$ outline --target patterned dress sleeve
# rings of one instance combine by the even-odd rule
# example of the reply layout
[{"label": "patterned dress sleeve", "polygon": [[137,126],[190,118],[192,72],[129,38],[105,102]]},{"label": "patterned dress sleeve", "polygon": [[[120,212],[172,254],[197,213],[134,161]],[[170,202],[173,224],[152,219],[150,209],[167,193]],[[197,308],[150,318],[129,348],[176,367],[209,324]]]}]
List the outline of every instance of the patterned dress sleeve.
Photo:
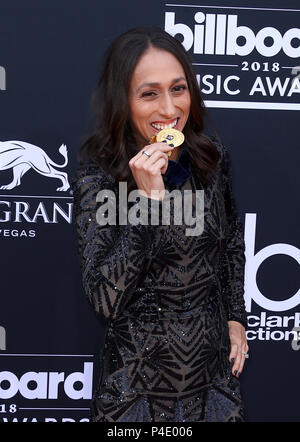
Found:
[{"label": "patterned dress sleeve", "polygon": [[[151,255],[155,253],[154,246],[157,242],[153,241],[157,226],[149,224],[139,223],[135,225],[129,222],[125,225],[119,225],[117,213],[115,224],[100,225],[96,214],[102,203],[96,201],[96,196],[100,190],[115,191],[114,183],[108,179],[106,174],[97,166],[84,166],[79,167],[70,184],[73,190],[73,216],[77,241],[77,246],[84,290],[86,295],[94,310],[99,314],[110,320],[115,320],[123,311],[132,294],[145,274],[146,269],[151,261]],[[155,207],[151,203],[152,199],[142,196],[134,203],[138,211],[142,200],[149,214],[154,211],[161,210],[161,201],[155,201]]]},{"label": "patterned dress sleeve", "polygon": [[223,187],[223,193],[228,226],[225,242],[225,249],[221,265],[221,276],[222,294],[228,322],[230,320],[239,322],[247,329],[247,318],[244,297],[244,282],[245,264],[246,260],[245,255],[244,229],[236,207],[235,198],[233,192],[231,160],[227,149],[222,145],[221,154],[221,168]]}]

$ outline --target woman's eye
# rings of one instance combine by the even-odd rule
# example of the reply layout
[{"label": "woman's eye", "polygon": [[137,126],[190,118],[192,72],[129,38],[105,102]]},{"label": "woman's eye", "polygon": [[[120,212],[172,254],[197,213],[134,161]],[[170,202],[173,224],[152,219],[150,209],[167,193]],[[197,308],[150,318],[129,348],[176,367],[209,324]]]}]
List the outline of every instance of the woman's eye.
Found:
[{"label": "woman's eye", "polygon": [[151,97],[155,95],[155,92],[151,91],[147,92],[142,93],[142,97]]},{"label": "woman's eye", "polygon": [[177,86],[176,86],[172,89],[176,92],[180,92],[185,90],[188,88],[184,85],[179,85]]}]

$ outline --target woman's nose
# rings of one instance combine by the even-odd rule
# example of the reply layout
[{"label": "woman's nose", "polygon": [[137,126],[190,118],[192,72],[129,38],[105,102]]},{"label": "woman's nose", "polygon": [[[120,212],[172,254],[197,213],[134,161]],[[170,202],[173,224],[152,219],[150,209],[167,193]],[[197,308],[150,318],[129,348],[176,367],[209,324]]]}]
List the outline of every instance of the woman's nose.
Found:
[{"label": "woman's nose", "polygon": [[172,97],[167,93],[167,94],[162,95],[160,102],[160,109],[159,107],[160,114],[166,118],[172,118],[175,114],[175,105]]}]

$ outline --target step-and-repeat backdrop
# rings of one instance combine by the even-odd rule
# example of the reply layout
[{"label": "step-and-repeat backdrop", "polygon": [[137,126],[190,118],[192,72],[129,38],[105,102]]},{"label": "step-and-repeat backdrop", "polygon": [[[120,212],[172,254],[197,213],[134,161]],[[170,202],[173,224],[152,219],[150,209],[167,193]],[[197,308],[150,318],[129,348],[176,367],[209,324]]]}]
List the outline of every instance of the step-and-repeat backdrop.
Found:
[{"label": "step-and-repeat backdrop", "polygon": [[0,173],[1,308],[0,321],[0,421],[87,421],[89,402],[100,368],[98,356],[102,346],[106,323],[96,317],[85,297],[82,286],[72,218],[73,201],[70,181],[77,167],[76,155],[82,141],[88,133],[91,120],[90,98],[100,72],[103,53],[110,42],[122,32],[139,25],[157,25],[178,38],[190,53],[207,108],[220,136],[231,154],[237,206],[245,227],[246,255],[245,299],[248,313],[247,335],[251,353],[241,377],[248,421],[299,421],[300,304],[299,195],[300,140],[300,6],[298,1],[236,1],[213,0],[166,3],[160,0],[143,1],[57,0],[2,0],[0,22],[0,108],[1,112]]}]

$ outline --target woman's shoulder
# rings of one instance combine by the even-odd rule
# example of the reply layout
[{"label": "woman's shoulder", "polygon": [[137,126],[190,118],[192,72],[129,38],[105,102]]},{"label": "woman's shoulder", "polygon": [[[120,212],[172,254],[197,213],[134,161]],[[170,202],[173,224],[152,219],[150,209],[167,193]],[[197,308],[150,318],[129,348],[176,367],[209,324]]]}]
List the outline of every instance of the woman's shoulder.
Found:
[{"label": "woman's shoulder", "polygon": [[106,190],[115,191],[115,181],[111,174],[107,173],[101,166],[96,163],[91,162],[91,163],[80,164],[69,182],[72,190],[74,209],[75,216],[82,211],[86,211],[95,210],[97,206],[97,195],[99,191]]}]

